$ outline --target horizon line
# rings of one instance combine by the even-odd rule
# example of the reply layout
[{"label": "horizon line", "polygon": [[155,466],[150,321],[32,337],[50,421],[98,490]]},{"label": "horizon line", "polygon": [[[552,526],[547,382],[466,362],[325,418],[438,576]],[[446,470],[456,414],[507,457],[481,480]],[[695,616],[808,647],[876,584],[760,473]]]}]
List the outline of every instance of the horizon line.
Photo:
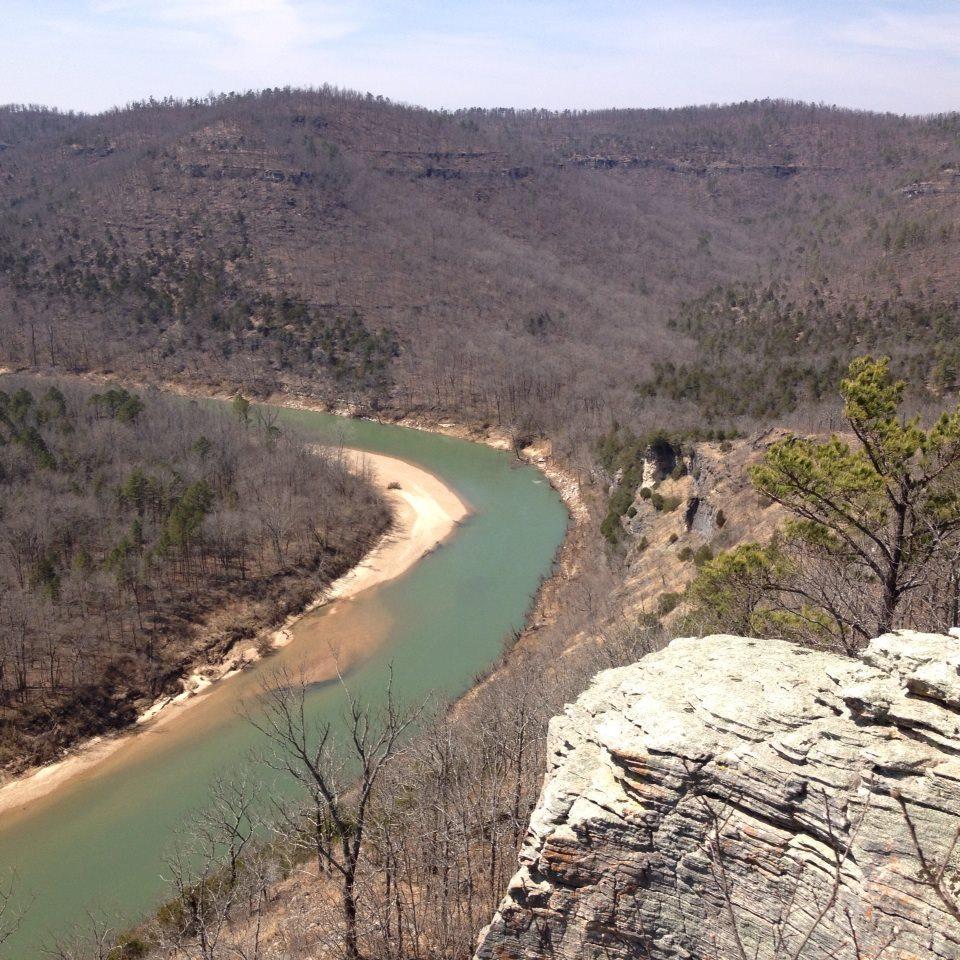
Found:
[{"label": "horizon line", "polygon": [[506,105],[488,106],[431,107],[413,102],[393,99],[386,95],[325,83],[319,86],[288,85],[281,87],[263,87],[234,90],[211,91],[202,96],[150,95],[147,99],[131,100],[96,111],[90,111],[51,104],[12,101],[0,104],[0,112],[43,113],[78,119],[94,119],[145,108],[168,107],[210,107],[226,101],[267,96],[303,94],[336,96],[366,102],[372,102],[412,111],[451,116],[475,113],[506,113],[546,115],[556,117],[616,113],[675,113],[685,111],[723,110],[741,107],[771,104],[906,120],[931,121],[960,115],[960,104],[956,109],[923,113],[906,113],[778,96],[767,96],[741,100],[692,102],[673,106],[621,106],[578,108],[523,107]]}]

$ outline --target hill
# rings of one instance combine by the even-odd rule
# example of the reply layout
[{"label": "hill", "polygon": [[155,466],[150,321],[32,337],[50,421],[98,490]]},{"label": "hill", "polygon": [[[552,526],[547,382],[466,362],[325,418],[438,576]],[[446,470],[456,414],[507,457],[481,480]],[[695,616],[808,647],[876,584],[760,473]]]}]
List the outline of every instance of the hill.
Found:
[{"label": "hill", "polygon": [[423,411],[551,434],[568,456],[585,449],[611,422],[742,424],[814,409],[848,356],[871,348],[891,352],[928,394],[957,386],[958,197],[960,193],[960,117],[904,118],[775,101],[683,109],[555,113],[505,110],[430,111],[326,87],[316,91],[278,90],[184,102],[147,102],[93,117],[9,106],[0,112],[0,360],[14,367],[110,371],[146,378],[227,384],[262,394],[282,389],[409,413]]}]

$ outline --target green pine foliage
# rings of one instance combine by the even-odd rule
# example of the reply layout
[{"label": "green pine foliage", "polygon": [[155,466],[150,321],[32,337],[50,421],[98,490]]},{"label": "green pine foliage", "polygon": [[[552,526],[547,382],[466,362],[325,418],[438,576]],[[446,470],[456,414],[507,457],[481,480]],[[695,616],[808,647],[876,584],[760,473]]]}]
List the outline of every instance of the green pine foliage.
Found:
[{"label": "green pine foliage", "polygon": [[774,629],[782,635],[853,651],[872,637],[905,624],[939,630],[956,625],[960,611],[960,587],[954,561],[960,545],[960,404],[926,424],[903,413],[907,383],[892,376],[889,359],[855,358],[840,385],[848,431],[825,439],[791,436],[772,445],[750,474],[757,492],[784,508],[789,518],[779,535],[768,545],[745,544],[704,563],[688,594],[692,607],[710,629],[762,632]]},{"label": "green pine foliage", "polygon": [[652,375],[637,387],[642,398],[663,397],[675,402],[692,402],[706,422],[723,422],[737,417],[770,420],[808,403],[830,399],[850,360],[867,348],[891,355],[891,368],[909,381],[913,393],[935,397],[960,387],[960,310],[955,299],[917,292],[874,302],[868,299],[855,304],[820,287],[805,297],[792,295],[783,284],[775,283],[766,286],[736,285],[715,288],[703,296],[683,304],[668,324],[669,328],[697,342],[696,359],[684,361],[668,360],[655,362]]}]

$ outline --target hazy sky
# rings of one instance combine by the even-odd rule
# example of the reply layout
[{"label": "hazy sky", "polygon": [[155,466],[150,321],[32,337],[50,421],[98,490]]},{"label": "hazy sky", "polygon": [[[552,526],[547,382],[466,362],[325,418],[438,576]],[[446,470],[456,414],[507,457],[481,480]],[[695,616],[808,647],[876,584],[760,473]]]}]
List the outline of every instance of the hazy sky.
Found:
[{"label": "hazy sky", "polygon": [[334,84],[430,106],[496,105],[562,107],[661,106],[783,97],[916,114],[960,109],[960,0],[698,0],[553,0],[475,0],[100,0],[0,0],[0,102],[31,102],[93,111],[151,95],[185,96],[269,86]]}]

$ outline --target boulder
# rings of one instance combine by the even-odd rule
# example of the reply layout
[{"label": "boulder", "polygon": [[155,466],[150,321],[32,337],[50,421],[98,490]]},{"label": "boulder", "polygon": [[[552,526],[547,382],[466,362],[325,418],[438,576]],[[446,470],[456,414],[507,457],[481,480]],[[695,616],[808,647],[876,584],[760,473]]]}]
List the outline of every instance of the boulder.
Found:
[{"label": "boulder", "polygon": [[678,640],[634,665],[602,673],[550,728],[546,779],[521,852],[520,867],[478,948],[477,958],[632,958],[702,960],[831,957],[844,960],[960,958],[957,851],[943,870],[960,825],[960,638],[901,631],[875,639],[857,660],[780,641],[724,636]]}]

